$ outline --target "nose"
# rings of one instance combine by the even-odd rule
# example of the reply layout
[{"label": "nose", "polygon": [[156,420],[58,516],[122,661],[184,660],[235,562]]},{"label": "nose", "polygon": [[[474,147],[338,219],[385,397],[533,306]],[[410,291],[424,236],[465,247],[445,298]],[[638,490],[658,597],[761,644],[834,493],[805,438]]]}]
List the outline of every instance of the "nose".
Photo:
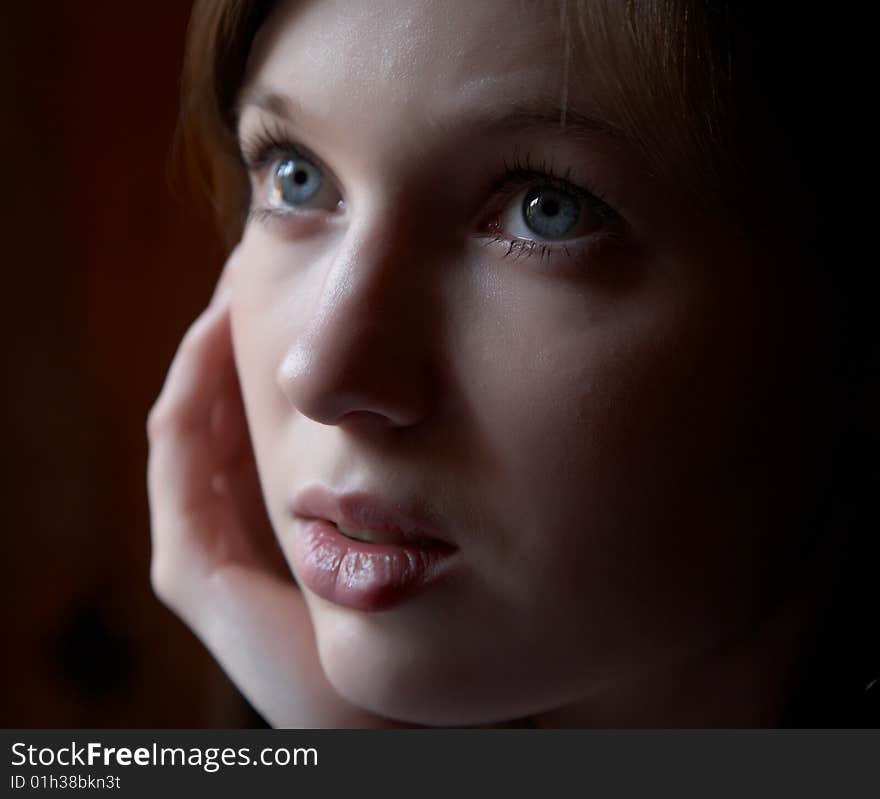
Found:
[{"label": "nose", "polygon": [[329,263],[323,284],[306,321],[284,355],[277,372],[278,385],[297,411],[322,424],[361,429],[397,428],[415,425],[428,414],[434,394],[431,351],[437,325],[425,275],[412,255],[416,250],[401,240],[379,235],[349,233]]}]

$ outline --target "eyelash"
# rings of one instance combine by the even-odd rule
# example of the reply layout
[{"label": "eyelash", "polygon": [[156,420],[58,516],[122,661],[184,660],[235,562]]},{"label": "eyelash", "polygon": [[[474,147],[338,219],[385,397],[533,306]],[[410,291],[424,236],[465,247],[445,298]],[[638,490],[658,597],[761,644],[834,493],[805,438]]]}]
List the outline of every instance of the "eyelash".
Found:
[{"label": "eyelash", "polygon": [[249,171],[257,171],[269,165],[276,157],[293,153],[301,157],[308,157],[320,166],[320,161],[294,145],[280,127],[270,126],[267,121],[263,121],[260,128],[251,134],[241,137],[240,145],[240,154],[245,167]]},{"label": "eyelash", "polygon": [[514,196],[528,186],[540,185],[552,188],[575,197],[600,218],[609,229],[592,235],[592,246],[621,239],[620,226],[622,222],[622,216],[608,204],[603,193],[595,187],[579,185],[571,181],[571,167],[561,175],[556,172],[553,163],[543,160],[538,164],[532,164],[530,153],[522,155],[516,154],[510,162],[503,158],[501,174],[493,183],[492,196],[499,198],[497,204],[493,203],[493,219],[488,233],[484,234],[486,247],[495,243],[504,243],[508,247],[501,257],[529,258],[537,254],[542,261],[558,254],[574,257],[583,253],[578,251],[572,252],[567,243],[544,242],[502,235],[497,217],[503,207]]},{"label": "eyelash", "polygon": [[[257,173],[269,166],[280,157],[292,155],[310,160],[326,172],[326,169],[318,158],[302,148],[295,146],[281,127],[276,124],[270,125],[268,121],[262,120],[260,128],[246,136],[241,136],[239,146],[240,156],[245,169],[250,173]],[[274,218],[284,217],[288,213],[282,209],[265,206],[253,206],[252,198],[248,198],[250,209],[247,215],[246,224],[253,222],[265,223]]]},{"label": "eyelash", "polygon": [[[544,242],[502,235],[497,217],[510,199],[529,185],[543,185],[566,193],[580,200],[607,225],[607,229],[591,235],[592,246],[622,239],[620,229],[623,217],[609,205],[602,192],[595,187],[576,184],[570,180],[571,168],[559,176],[551,162],[532,163],[530,154],[514,154],[512,161],[503,160],[499,175],[492,183],[493,214],[488,231],[481,236],[486,246],[498,243],[508,244],[502,257],[529,258],[537,254],[542,261],[558,254],[573,257],[582,253],[571,250],[567,243]],[[279,158],[292,155],[310,160],[326,173],[327,169],[319,159],[307,150],[292,143],[282,128],[263,121],[259,129],[240,140],[240,152],[243,164],[248,171],[254,173],[266,168]],[[256,206],[248,212],[248,221],[265,222],[273,218],[282,217],[290,212],[270,207]]]}]

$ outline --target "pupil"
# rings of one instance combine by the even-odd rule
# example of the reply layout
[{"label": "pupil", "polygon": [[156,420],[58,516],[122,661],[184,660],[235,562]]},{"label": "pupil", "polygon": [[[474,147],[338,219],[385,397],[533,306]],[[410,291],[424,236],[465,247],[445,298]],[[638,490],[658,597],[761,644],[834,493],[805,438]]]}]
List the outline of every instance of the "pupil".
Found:
[{"label": "pupil", "polygon": [[308,179],[308,175],[304,170],[300,169],[295,171],[293,178],[294,182],[298,184],[298,185],[302,185],[306,183]]},{"label": "pupil", "polygon": [[558,214],[560,209],[558,201],[549,198],[542,201],[541,206],[542,212],[548,216],[554,216]]}]

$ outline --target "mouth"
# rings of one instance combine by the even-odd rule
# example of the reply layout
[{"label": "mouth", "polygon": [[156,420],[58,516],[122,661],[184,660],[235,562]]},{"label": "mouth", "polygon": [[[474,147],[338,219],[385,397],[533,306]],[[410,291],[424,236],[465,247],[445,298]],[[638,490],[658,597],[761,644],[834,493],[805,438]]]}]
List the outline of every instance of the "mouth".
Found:
[{"label": "mouth", "polygon": [[298,582],[319,597],[339,606],[362,612],[379,612],[410,600],[430,587],[444,582],[444,577],[454,570],[459,559],[455,548],[432,542],[428,545],[408,544],[382,544],[351,537],[342,533],[335,524],[324,519],[312,519],[299,521],[294,528],[292,565]]},{"label": "mouth", "polygon": [[444,546],[439,540],[420,535],[406,534],[396,531],[355,528],[343,525],[327,520],[330,524],[334,524],[339,533],[351,540],[380,545],[415,546],[426,548],[432,548]]},{"label": "mouth", "polygon": [[351,540],[369,544],[400,546],[415,546],[427,548],[442,547],[455,547],[441,524],[411,502],[408,507],[405,503],[386,500],[363,492],[336,494],[319,485],[313,485],[298,494],[291,509],[294,516],[304,520],[317,519],[332,524],[340,534]]},{"label": "mouth", "polygon": [[382,499],[363,493],[334,494],[321,486],[313,486],[298,494],[291,508],[294,524],[293,547],[293,567],[298,580],[318,596],[337,605],[358,611],[371,612],[386,610],[419,594],[430,586],[442,583],[444,577],[456,568],[458,549],[449,536],[445,524],[438,524],[416,506]]}]

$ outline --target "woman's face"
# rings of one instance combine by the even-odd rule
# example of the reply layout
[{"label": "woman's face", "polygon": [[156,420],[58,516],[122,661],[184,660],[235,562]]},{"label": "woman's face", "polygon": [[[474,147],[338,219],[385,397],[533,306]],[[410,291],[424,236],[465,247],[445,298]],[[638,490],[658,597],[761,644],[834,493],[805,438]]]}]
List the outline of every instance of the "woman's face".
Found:
[{"label": "woman's face", "polygon": [[[240,136],[252,169],[253,209],[232,270],[234,347],[268,514],[308,602],[326,675],[343,696],[370,710],[415,723],[468,724],[518,717],[581,701],[601,701],[604,692],[684,664],[750,630],[784,582],[789,530],[781,523],[805,486],[795,409],[810,341],[809,298],[797,269],[708,212],[698,217],[674,186],[661,182],[599,113],[600,88],[587,55],[574,46],[565,84],[565,39],[554,4],[400,2],[345,3],[324,0],[281,4],[257,39],[241,104]],[[315,531],[293,512],[298,498],[317,484],[340,496],[357,491],[431,518],[455,551],[409,592],[383,583],[380,560],[351,554],[338,572],[338,543],[310,555]]]}]

